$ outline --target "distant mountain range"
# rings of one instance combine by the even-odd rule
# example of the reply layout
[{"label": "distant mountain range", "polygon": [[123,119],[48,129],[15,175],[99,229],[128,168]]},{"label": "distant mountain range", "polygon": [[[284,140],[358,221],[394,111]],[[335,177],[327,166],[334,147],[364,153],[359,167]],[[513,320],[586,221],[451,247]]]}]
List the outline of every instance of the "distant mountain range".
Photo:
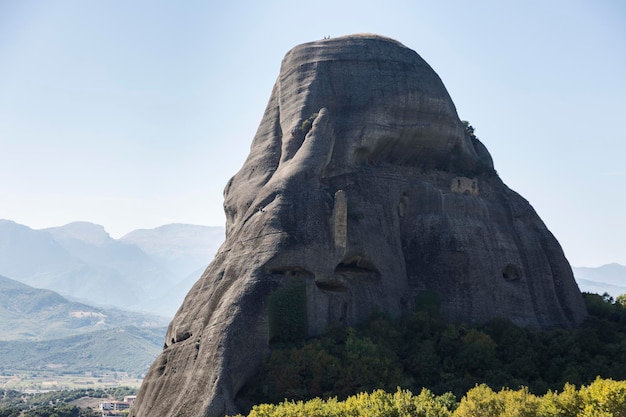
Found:
[{"label": "distant mountain range", "polygon": [[55,339],[36,341],[0,341],[0,371],[4,374],[12,374],[22,371],[36,371],[43,370],[61,373],[75,373],[111,371],[127,372],[137,377],[142,377],[162,349],[165,328],[125,326],[107,330],[102,330]]},{"label": "distant mountain range", "polygon": [[128,310],[142,311],[164,316],[172,317],[190,288],[213,258],[224,238],[224,228],[178,224],[171,224],[148,230],[136,230],[119,239],[113,239],[102,226],[85,222],[76,222],[60,227],[36,230],[9,220],[0,220],[0,274],[37,288],[54,290],[67,297],[101,306],[112,306]]},{"label": "distant mountain range", "polygon": [[143,374],[161,349],[168,319],[151,315],[93,307],[85,304],[69,301],[54,291],[34,288],[0,275],[0,362],[0,371],[56,369],[62,372],[81,372],[99,370],[113,370],[129,372],[136,375]]},{"label": "distant mountain range", "polygon": [[61,372],[74,372],[114,370],[142,375],[162,349],[166,326],[186,294],[213,258],[224,238],[224,228],[176,224],[172,224],[149,230],[136,230],[119,239],[113,239],[102,226],[84,222],[76,222],[60,227],[37,230],[6,220],[0,220],[0,371],[7,372],[22,370],[55,370]]},{"label": "distant mountain range", "polygon": [[54,291],[43,289],[37,289],[0,275],[0,340],[7,341],[21,340],[40,341],[60,338],[98,331],[105,331],[121,327],[133,326],[140,328],[154,327],[165,328],[169,322],[168,318],[148,314],[124,311],[117,309],[108,309],[95,307],[82,303],[70,301]]},{"label": "distant mountain range", "polygon": [[581,291],[600,294],[607,293],[614,297],[622,294],[626,294],[626,266],[615,263],[613,263],[594,268],[586,267],[573,267],[573,271],[577,282]]}]

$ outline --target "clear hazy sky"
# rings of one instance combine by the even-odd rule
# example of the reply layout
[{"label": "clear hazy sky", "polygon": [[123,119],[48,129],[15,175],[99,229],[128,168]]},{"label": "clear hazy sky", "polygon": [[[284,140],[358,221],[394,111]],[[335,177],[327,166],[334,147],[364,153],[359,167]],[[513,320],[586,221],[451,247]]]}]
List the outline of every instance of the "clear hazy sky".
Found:
[{"label": "clear hazy sky", "polygon": [[1,0],[0,5],[0,216],[37,229],[81,220],[102,224],[114,238],[138,228],[150,228],[173,222],[223,226],[222,191],[228,179],[241,167],[267,102],[284,53],[299,43],[359,32],[370,32],[392,37],[418,52],[439,74],[454,101],[461,119],[469,120],[492,155],[498,172],[507,185],[527,198],[559,240],[573,266],[595,266],[612,262],[626,263],[626,3],[621,0],[461,1],[262,1],[56,0]]}]

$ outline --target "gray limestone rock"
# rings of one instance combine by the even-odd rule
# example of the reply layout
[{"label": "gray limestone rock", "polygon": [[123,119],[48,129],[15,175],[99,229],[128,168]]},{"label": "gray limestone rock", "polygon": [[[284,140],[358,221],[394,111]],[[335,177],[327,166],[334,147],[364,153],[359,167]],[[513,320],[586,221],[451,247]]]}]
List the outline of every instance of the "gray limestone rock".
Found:
[{"label": "gray limestone rock", "polygon": [[147,374],[131,415],[136,416],[218,416],[237,413],[237,393],[256,372],[269,351],[272,341],[318,335],[330,326],[361,323],[377,310],[396,318],[414,311],[424,299],[439,299],[442,311],[452,320],[478,322],[505,316],[520,325],[544,328],[577,326],[586,316],[583,300],[559,244],[526,200],[506,187],[494,171],[491,157],[483,144],[468,135],[440,78],[417,53],[390,39],[371,35],[357,35],[301,44],[287,54],[244,167],[226,184],[224,206],[227,217],[226,239],[216,257],[187,296],[168,329],[164,349]]}]

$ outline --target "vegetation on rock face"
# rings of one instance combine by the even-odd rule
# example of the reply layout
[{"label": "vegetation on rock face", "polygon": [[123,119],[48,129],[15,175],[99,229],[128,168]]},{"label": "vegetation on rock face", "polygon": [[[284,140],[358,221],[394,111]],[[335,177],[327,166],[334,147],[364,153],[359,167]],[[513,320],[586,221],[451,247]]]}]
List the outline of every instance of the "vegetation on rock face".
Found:
[{"label": "vegetation on rock face", "polygon": [[468,121],[464,120],[462,122],[464,126],[465,130],[465,131],[473,141],[478,139],[475,133],[475,129]]},{"label": "vegetation on rock face", "polygon": [[[463,153],[458,145],[452,149],[450,160],[446,169],[450,172],[465,176],[472,177],[483,175],[490,177],[497,176],[497,173],[492,164],[482,159],[475,163],[471,163],[466,159],[462,157]],[[477,150],[484,147],[478,138],[475,133],[475,128],[467,121],[463,120],[462,123],[463,123],[466,135],[470,138],[472,144]]]},{"label": "vegetation on rock face", "polygon": [[506,320],[496,320],[474,327],[458,323],[447,323],[430,304],[401,322],[394,322],[383,316],[373,317],[367,324],[357,328],[337,328],[322,336],[299,344],[276,344],[257,378],[244,389],[239,397],[242,404],[276,403],[283,400],[307,400],[315,397],[344,399],[351,395],[381,389],[392,392],[398,387],[420,393],[423,386],[440,395],[449,391],[459,398],[478,383],[496,390],[526,386],[530,393],[541,394],[562,388],[567,383],[578,385],[591,383],[598,376],[626,381],[626,308],[606,295],[584,294],[590,316],[579,329],[557,329],[549,331],[518,327]]},{"label": "vegetation on rock face", "polygon": [[345,401],[339,401],[335,398],[324,400],[317,398],[307,401],[284,401],[277,405],[264,404],[255,406],[247,417],[276,417],[305,415],[309,417],[335,417],[352,416],[375,417],[508,417],[512,416],[535,417],[615,417],[626,416],[626,381],[618,381],[598,378],[587,386],[582,386],[578,391],[574,385],[566,384],[560,392],[548,391],[544,396],[538,396],[532,393],[525,387],[515,390],[504,388],[497,393],[484,383],[471,388],[458,404],[452,394],[437,396],[427,389],[422,389],[419,395],[414,395],[409,391],[398,388],[393,394],[380,390],[348,397]]},{"label": "vegetation on rock face", "polygon": [[307,119],[303,121],[300,127],[300,130],[305,137],[311,129],[313,123],[318,116],[318,112],[311,114],[311,116]]},{"label": "vegetation on rock face", "polygon": [[278,290],[271,294],[268,301],[270,342],[276,342],[291,343],[306,339],[307,325],[306,298],[306,287],[304,281],[296,278],[292,278],[285,287]]}]

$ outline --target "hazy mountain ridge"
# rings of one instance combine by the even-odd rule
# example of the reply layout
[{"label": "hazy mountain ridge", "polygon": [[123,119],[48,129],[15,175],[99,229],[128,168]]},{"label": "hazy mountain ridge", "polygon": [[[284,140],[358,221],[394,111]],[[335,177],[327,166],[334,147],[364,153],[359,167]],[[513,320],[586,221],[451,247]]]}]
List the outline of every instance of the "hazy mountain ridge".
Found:
[{"label": "hazy mountain ridge", "polygon": [[152,229],[134,231],[119,239],[113,239],[102,226],[84,222],[75,222],[64,226],[38,230],[7,220],[0,220],[0,274],[38,288],[45,288],[57,291],[65,296],[87,301],[91,304],[108,306],[169,316],[173,315],[190,287],[200,275],[190,279],[190,275],[204,269],[213,258],[223,240],[225,228],[178,224],[171,224]]},{"label": "hazy mountain ridge", "polygon": [[80,262],[74,258],[47,232],[33,230],[26,226],[7,220],[0,220],[0,274],[13,277],[21,281],[28,283],[29,278],[45,283],[47,276],[61,274],[76,267],[80,267]]},{"label": "hazy mountain ridge", "polygon": [[201,267],[204,269],[214,257],[224,239],[225,232],[224,227],[214,227],[183,224],[169,224],[152,229],[139,229],[129,233],[118,240],[122,242],[135,245],[171,270],[178,271],[182,276],[186,276],[194,272]]},{"label": "hazy mountain ridge", "polygon": [[0,370],[33,370],[54,369],[58,371],[71,373],[104,370],[113,370],[140,374],[144,373],[162,348],[164,328],[143,328],[132,326],[113,328],[56,339],[41,341],[0,341]]},{"label": "hazy mountain ridge", "polygon": [[19,340],[43,340],[56,339],[95,331],[108,330],[125,326],[164,328],[167,324],[166,318],[146,314],[99,308],[85,304],[70,301],[53,291],[42,289],[37,289],[0,275],[0,334],[0,340],[6,341]]},{"label": "hazy mountain ridge", "polygon": [[81,372],[99,370],[114,370],[140,374],[144,372],[161,349],[168,319],[146,314],[100,308],[68,300],[54,291],[34,288],[6,277],[0,276],[0,360],[0,371],[55,369],[61,372]]},{"label": "hazy mountain ridge", "polygon": [[602,294],[605,292],[615,297],[621,294],[626,294],[626,267],[617,263],[610,263],[612,264],[603,265],[599,267],[573,267],[573,272],[581,291]]}]

